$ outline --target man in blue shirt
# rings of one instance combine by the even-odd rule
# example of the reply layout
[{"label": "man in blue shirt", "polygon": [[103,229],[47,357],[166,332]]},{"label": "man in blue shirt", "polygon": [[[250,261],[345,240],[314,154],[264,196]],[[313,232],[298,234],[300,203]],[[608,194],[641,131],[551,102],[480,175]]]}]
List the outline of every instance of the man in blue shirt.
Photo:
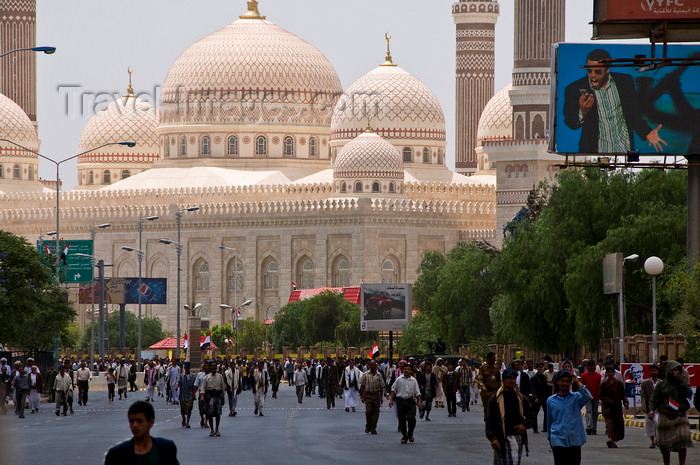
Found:
[{"label": "man in blue shirt", "polygon": [[[562,369],[555,374],[553,381],[557,393],[547,399],[547,417],[548,437],[553,453],[555,465],[581,465],[581,446],[586,443],[586,435],[581,414],[582,407],[592,399],[592,395],[576,376],[569,371]],[[570,389],[574,383],[579,389],[575,393]]]}]

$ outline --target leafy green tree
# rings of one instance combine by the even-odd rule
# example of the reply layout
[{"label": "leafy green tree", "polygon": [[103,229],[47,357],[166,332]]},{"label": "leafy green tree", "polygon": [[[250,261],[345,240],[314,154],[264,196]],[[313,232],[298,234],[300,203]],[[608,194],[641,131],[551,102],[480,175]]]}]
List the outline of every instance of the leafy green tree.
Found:
[{"label": "leafy green tree", "polygon": [[302,318],[303,326],[306,335],[303,341],[307,344],[312,344],[316,341],[331,340],[335,340],[335,330],[348,316],[353,311],[360,313],[357,305],[350,303],[337,293],[332,291],[325,291],[310,299],[305,302],[305,310]]},{"label": "leafy green tree", "polygon": [[54,281],[50,264],[45,263],[35,248],[25,239],[4,231],[0,231],[0,322],[0,339],[5,345],[35,353],[39,351],[54,349],[54,338],[64,336],[75,315],[68,298],[68,294]]},{"label": "leafy green tree", "polygon": [[[161,321],[156,318],[142,316],[142,349],[146,349],[155,343],[160,341],[166,337]],[[138,344],[138,319],[136,315],[130,311],[125,311],[125,338],[126,348],[133,349],[137,348]],[[109,313],[109,344],[111,348],[119,347],[120,338],[120,322],[119,311]],[[90,347],[90,339],[91,335],[90,326],[88,323],[85,327],[80,340],[79,346],[86,350]],[[94,325],[95,351],[99,346],[99,324],[96,316]]]},{"label": "leafy green tree", "polygon": [[[602,259],[607,253],[622,252],[626,255],[635,253],[642,257],[658,255],[671,264],[682,257],[685,239],[685,173],[678,171],[645,170],[638,172],[621,171],[613,174],[595,169],[564,171],[557,176],[555,183],[543,184],[541,191],[547,193],[546,204],[534,218],[525,218],[509,226],[513,234],[505,240],[503,249],[494,262],[493,269],[500,295],[492,306],[491,314],[498,336],[534,349],[556,352],[568,352],[581,342],[597,346],[600,338],[612,336],[616,325],[615,296],[602,295]],[[627,263],[626,269],[627,335],[640,330],[648,333],[651,303],[649,277],[643,272],[642,259],[636,264]]]},{"label": "leafy green tree", "polygon": [[402,332],[397,345],[398,349],[403,353],[410,354],[421,354],[430,353],[431,349],[429,345],[429,341],[435,341],[437,337],[437,333],[431,328],[431,321],[425,312],[418,312],[411,320],[406,330]]},{"label": "leafy green tree", "polygon": [[[455,347],[465,344],[469,338],[476,336],[487,336],[492,333],[489,312],[495,290],[490,266],[495,252],[474,243],[460,242],[445,255],[434,252],[425,253],[418,270],[420,274],[414,287],[414,297],[420,311],[425,315],[426,321],[420,319],[410,325],[408,330],[410,343],[406,342],[416,349],[426,348],[427,337],[440,336],[448,346]],[[412,325],[429,332],[421,336]],[[415,337],[410,334],[416,330]]]},{"label": "leafy green tree", "polygon": [[271,335],[271,343],[281,352],[283,346],[296,347],[304,345],[306,336],[303,324],[303,316],[305,309],[305,304],[308,299],[290,303],[282,307],[275,317],[275,320],[270,329]]},{"label": "leafy green tree", "polygon": [[700,263],[696,264],[689,271],[687,260],[681,260],[676,265],[666,266],[657,283],[659,290],[656,299],[664,303],[666,308],[676,309],[676,313],[669,315],[668,311],[658,312],[661,320],[665,322],[665,331],[671,333],[689,337],[689,347],[693,339],[693,346],[686,349],[699,350],[695,340],[691,336],[700,334]]},{"label": "leafy green tree", "polygon": [[251,353],[256,349],[254,348],[262,347],[263,343],[267,338],[267,328],[265,324],[252,318],[239,321],[239,331],[238,342],[239,348],[246,348]]},{"label": "leafy green tree", "polygon": [[235,332],[230,324],[223,325],[214,325],[211,331],[211,341],[219,348],[221,352],[225,352],[227,344],[225,342],[227,338],[232,341],[236,340],[235,339]]}]

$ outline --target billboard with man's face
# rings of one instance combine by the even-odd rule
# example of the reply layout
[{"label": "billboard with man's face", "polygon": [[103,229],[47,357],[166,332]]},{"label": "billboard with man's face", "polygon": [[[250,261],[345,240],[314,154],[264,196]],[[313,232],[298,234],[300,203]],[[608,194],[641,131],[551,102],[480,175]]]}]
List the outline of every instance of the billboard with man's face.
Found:
[{"label": "billboard with man's face", "polygon": [[[605,44],[555,44],[553,53],[550,151],[562,154],[603,154],[622,155],[636,150],[642,155],[673,155],[700,154],[700,66],[668,66],[645,70],[641,67],[618,67],[601,65],[601,60],[651,58],[651,45]],[[666,56],[677,59],[700,60],[700,45],[670,45]],[[656,57],[662,56],[662,48],[657,46]]]}]

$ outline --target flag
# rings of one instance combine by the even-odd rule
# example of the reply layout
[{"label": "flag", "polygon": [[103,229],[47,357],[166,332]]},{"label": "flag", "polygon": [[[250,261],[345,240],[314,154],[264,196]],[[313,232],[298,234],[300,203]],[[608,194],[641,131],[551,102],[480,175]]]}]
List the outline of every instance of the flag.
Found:
[{"label": "flag", "polygon": [[49,258],[52,254],[52,253],[48,245],[49,244],[45,244],[45,253]]},{"label": "flag", "polygon": [[298,284],[295,282],[293,282],[292,285],[293,286],[293,290],[297,290]]},{"label": "flag", "polygon": [[67,257],[69,250],[70,244],[66,244],[66,246],[63,252],[61,253],[60,258],[61,259],[64,266],[67,266]]},{"label": "flag", "polygon": [[375,342],[370,352],[370,357],[373,358],[377,357],[379,355],[379,351],[378,346]]},{"label": "flag", "polygon": [[210,329],[207,333],[206,337],[202,336],[201,337],[200,347],[202,350],[206,350],[209,348],[211,341],[211,331]]},{"label": "flag", "polygon": [[187,350],[189,346],[189,342],[187,333],[185,333],[184,336],[184,350]]}]

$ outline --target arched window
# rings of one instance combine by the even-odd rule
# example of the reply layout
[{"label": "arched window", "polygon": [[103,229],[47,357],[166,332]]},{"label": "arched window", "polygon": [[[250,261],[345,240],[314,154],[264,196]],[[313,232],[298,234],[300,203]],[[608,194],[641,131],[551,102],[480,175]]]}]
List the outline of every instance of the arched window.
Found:
[{"label": "arched window", "polygon": [[21,179],[21,169],[20,165],[16,164],[13,168],[13,179]]},{"label": "arched window", "polygon": [[439,148],[437,154],[437,163],[440,165],[444,164],[443,163],[443,149],[441,148]]},{"label": "arched window", "polygon": [[345,193],[346,191],[346,184],[345,182],[341,182],[341,189],[340,189],[342,193]]},{"label": "arched window", "polygon": [[255,154],[258,155],[267,155],[267,141],[265,136],[258,136],[256,139]]},{"label": "arched window", "polygon": [[185,157],[187,153],[186,151],[187,145],[187,141],[185,136],[180,137],[180,141],[179,156],[181,157]]},{"label": "arched window", "polygon": [[166,158],[170,158],[170,137],[167,137],[167,135],[164,139],[164,157]]},{"label": "arched window", "polygon": [[108,170],[107,170],[103,172],[103,184],[105,185],[109,185],[111,182],[111,172]]},{"label": "arched window", "polygon": [[34,179],[34,166],[32,165],[31,164],[28,168],[28,180],[33,181]]},{"label": "arched window", "polygon": [[427,148],[423,148],[423,163],[430,163],[430,150],[426,147]]},{"label": "arched window", "polygon": [[243,290],[244,277],[243,268],[243,264],[241,260],[236,257],[232,262],[229,268],[228,279],[228,283],[227,290],[232,291],[239,292]]},{"label": "arched window", "polygon": [[309,258],[305,257],[298,262],[297,269],[297,277],[298,289],[314,289],[314,267],[313,263]]},{"label": "arched window", "polygon": [[333,283],[333,287],[346,287],[350,286],[350,267],[348,262],[345,257],[341,256],[335,260],[335,261],[332,273]]},{"label": "arched window", "polygon": [[389,191],[390,193],[394,193],[395,191],[395,186],[394,182],[391,182],[389,185]]},{"label": "arched window", "polygon": [[88,185],[93,185],[94,183],[94,173],[91,169],[88,173],[88,177],[87,182]]},{"label": "arched window", "polygon": [[199,260],[195,265],[195,291],[205,291],[209,289],[209,268],[208,263],[204,260]]},{"label": "arched window", "polygon": [[540,114],[536,114],[532,121],[532,138],[543,138],[545,134],[544,123],[544,119]]},{"label": "arched window", "polygon": [[379,182],[373,182],[372,187],[372,192],[377,193],[375,192],[380,192],[380,186]]},{"label": "arched window", "polygon": [[266,314],[266,319],[274,318],[275,316],[278,312],[278,308],[275,306],[271,306],[267,309]]},{"label": "arched window", "polygon": [[284,156],[294,156],[294,139],[290,136],[286,136],[284,140]]},{"label": "arched window", "polygon": [[232,135],[228,137],[227,150],[227,154],[230,155],[238,155],[238,141],[237,137]]},{"label": "arched window", "polygon": [[121,173],[121,180],[129,178],[131,175],[130,170],[122,170]]},{"label": "arched window", "polygon": [[273,259],[269,259],[263,266],[263,288],[267,290],[271,290],[278,289],[278,267],[277,262]]},{"label": "arched window", "polygon": [[314,157],[318,156],[318,143],[316,138],[313,137],[309,139],[309,155],[310,157]]},{"label": "arched window", "polygon": [[404,147],[403,150],[403,160],[405,163],[409,163],[413,161],[413,150],[409,147]]},{"label": "arched window", "polygon": [[2,164],[0,164],[0,178],[1,180],[4,176],[4,169]]},{"label": "arched window", "polygon": [[525,139],[525,123],[522,115],[518,115],[516,119],[515,126],[515,139],[521,140],[520,139]]},{"label": "arched window", "polygon": [[209,136],[203,136],[201,140],[201,155],[204,156],[208,156],[211,154],[210,145],[210,140]]},{"label": "arched window", "polygon": [[359,182],[359,181],[355,183],[355,192],[362,192],[362,182]]},{"label": "arched window", "polygon": [[393,259],[386,259],[383,263],[381,269],[381,275],[382,283],[394,283],[399,282],[399,272],[397,264],[395,263]]}]

